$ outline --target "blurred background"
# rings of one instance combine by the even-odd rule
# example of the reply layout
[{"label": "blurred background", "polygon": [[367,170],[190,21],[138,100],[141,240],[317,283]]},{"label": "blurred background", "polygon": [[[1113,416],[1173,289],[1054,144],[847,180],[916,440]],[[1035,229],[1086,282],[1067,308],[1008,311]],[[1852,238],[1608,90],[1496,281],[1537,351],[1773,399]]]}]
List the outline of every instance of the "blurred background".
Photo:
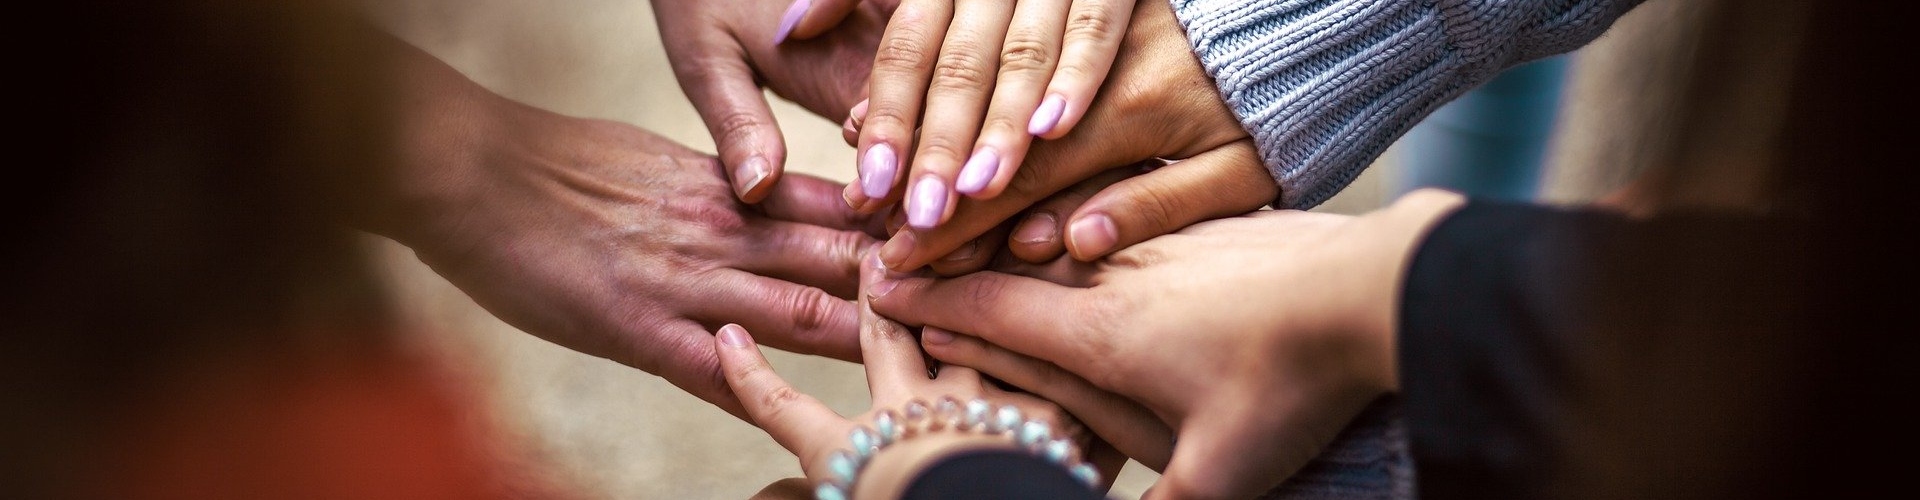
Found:
[{"label": "blurred background", "polygon": [[[743,499],[775,480],[801,474],[796,460],[757,429],[644,372],[573,352],[520,332],[492,317],[396,243],[369,235],[364,244],[377,258],[382,276],[421,346],[453,357],[483,388],[494,422],[540,461],[591,495],[609,498]],[[1394,148],[1346,191],[1316,210],[1351,214],[1375,208],[1398,192],[1428,184],[1497,188],[1502,196],[1558,202],[1586,202],[1615,189],[1644,163],[1627,144],[1645,144],[1632,125],[1657,118],[1674,94],[1677,62],[1654,57],[1685,36],[1692,0],[1654,0],[1621,21],[1602,41],[1507,82],[1497,95],[1476,94],[1475,102],[1504,102],[1506,111],[1448,110],[1456,125],[1436,128],[1431,121]],[[639,0],[394,0],[367,3],[385,26],[504,96],[564,114],[626,121],[706,152],[714,151],[707,131],[677,86],[662,49],[649,4]],[[842,181],[853,177],[854,153],[840,138],[837,120],[822,119],[776,98],[773,103],[791,151],[787,168]],[[776,369],[803,390],[844,413],[858,412],[867,405],[862,370],[846,362],[771,352]],[[1110,495],[1119,499],[1137,498],[1158,476],[1130,462]],[[1437,161],[1442,158],[1487,159],[1495,173],[1452,171],[1464,161]],[[1402,168],[1402,159],[1430,159],[1417,169]],[[1453,148],[1439,152],[1414,140]],[[1472,142],[1473,134],[1499,139]]]}]

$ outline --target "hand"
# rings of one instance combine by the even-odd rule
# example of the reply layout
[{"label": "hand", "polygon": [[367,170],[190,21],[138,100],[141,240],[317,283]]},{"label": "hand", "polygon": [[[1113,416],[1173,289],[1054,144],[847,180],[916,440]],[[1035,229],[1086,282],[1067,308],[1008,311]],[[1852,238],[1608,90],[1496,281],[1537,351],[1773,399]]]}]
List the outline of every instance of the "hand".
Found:
[{"label": "hand", "polygon": [[[1012,274],[981,272],[946,280],[910,278],[874,285],[868,299],[877,311],[906,323],[970,334],[1011,351],[1040,358],[1145,405],[1179,431],[1177,445],[1152,497],[1249,497],[1275,485],[1318,453],[1369,401],[1398,387],[1394,361],[1394,308],[1403,267],[1425,229],[1464,201],[1457,195],[1421,190],[1382,210],[1360,217],[1293,211],[1272,211],[1203,223],[1120,251],[1095,265],[1074,264],[1028,269],[1028,273],[1068,282],[1064,285]],[[953,352],[928,341],[929,353],[951,357]]]},{"label": "hand", "polygon": [[[1050,258],[1066,250],[1081,260],[1091,260],[1128,245],[1203,220],[1246,213],[1272,201],[1279,192],[1237,120],[1224,104],[1185,40],[1182,29],[1166,2],[1139,2],[1109,78],[1073,134],[1034,144],[1020,170],[1009,179],[1005,191],[991,199],[959,199],[949,220],[930,230],[908,228],[895,233],[881,253],[891,269],[904,271],[924,266],[969,245],[977,247],[976,240],[1036,203],[1092,177],[1114,169],[1129,169],[1146,160],[1178,159],[1165,167],[1120,181],[1092,196],[1070,213],[1037,213],[1014,227],[1015,243],[1039,248],[1022,257]],[[844,195],[865,214],[880,211],[890,200],[869,198],[861,189],[849,185]],[[867,125],[856,113],[848,127],[864,129]]]},{"label": "hand", "polygon": [[716,160],[624,123],[566,117],[516,103],[484,90],[432,57],[413,51],[413,73],[403,80],[420,84],[406,109],[403,167],[393,180],[395,190],[373,229],[413,248],[420,258],[505,322],[565,347],[640,368],[739,415],[745,415],[721,377],[708,330],[732,321],[758,329],[771,344],[792,351],[858,359],[857,317],[849,300],[857,289],[857,254],[874,239],[862,230],[867,222],[837,200],[838,184],[798,175],[770,190],[762,204],[752,208],[734,201]]},{"label": "hand", "polygon": [[[890,22],[875,61],[869,100],[855,110],[864,117],[858,140],[860,185],[867,198],[892,200],[904,195],[907,224],[919,230],[931,229],[948,218],[957,202],[955,193],[989,199],[999,194],[1018,170],[1033,136],[1055,139],[1066,135],[1079,121],[1111,67],[1134,6],[1134,1],[1032,0],[1017,2],[953,2],[949,0],[906,0]],[[895,189],[904,180],[910,192]],[[912,150],[910,168],[905,154]]]},{"label": "hand", "polygon": [[[873,402],[872,409],[850,419],[839,415],[811,397],[798,392],[775,373],[753,343],[752,337],[738,325],[723,326],[713,337],[728,382],[756,423],[799,459],[807,476],[819,483],[833,474],[829,462],[833,453],[847,447],[848,435],[863,425],[870,429],[882,411],[892,411],[889,417],[901,423],[900,411],[913,401],[929,406],[948,396],[962,402],[980,398],[997,407],[1007,405],[1017,407],[1025,418],[1045,422],[1084,451],[1092,444],[1084,429],[1056,405],[1029,395],[1002,390],[987,382],[974,370],[959,366],[943,366],[932,379],[913,334],[900,324],[873,314],[861,301],[860,346]],[[882,450],[860,476],[853,498],[895,498],[882,492],[895,492],[912,476],[903,464],[921,461],[960,447],[973,447],[1005,440],[1004,436],[981,441],[979,436],[966,433],[926,433]],[[1109,484],[1125,457],[1095,450],[1092,460],[1106,472],[1102,480]],[[877,260],[870,257],[863,281],[870,284],[881,279],[884,272]]]},{"label": "hand", "polygon": [[756,0],[652,1],[653,5],[662,40],[681,87],[709,128],[736,195],[744,202],[757,203],[764,199],[783,174],[786,151],[783,138],[759,85],[763,83],[776,93],[823,117],[839,120],[854,102],[861,99],[884,22],[899,0],[876,0],[835,3],[840,7],[839,30],[806,41],[775,44],[782,22],[777,3]]}]

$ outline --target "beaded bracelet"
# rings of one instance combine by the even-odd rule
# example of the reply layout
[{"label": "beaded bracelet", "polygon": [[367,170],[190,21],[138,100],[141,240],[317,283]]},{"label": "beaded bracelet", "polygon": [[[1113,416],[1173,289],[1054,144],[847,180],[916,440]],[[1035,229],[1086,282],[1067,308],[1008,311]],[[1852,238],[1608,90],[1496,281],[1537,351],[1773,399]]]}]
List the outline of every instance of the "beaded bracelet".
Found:
[{"label": "beaded bracelet", "polygon": [[848,500],[859,473],[879,450],[902,440],[924,433],[945,430],[960,432],[983,432],[989,435],[1006,435],[1018,446],[1050,462],[1066,467],[1070,474],[1090,486],[1097,488],[1100,478],[1097,470],[1078,456],[1077,449],[1067,437],[1055,437],[1053,428],[1043,421],[1025,418],[1021,411],[1013,405],[1003,405],[996,408],[984,400],[976,398],[963,404],[951,397],[946,397],[931,406],[917,399],[906,404],[898,414],[888,409],[875,415],[872,427],[858,425],[848,436],[849,447],[830,454],[827,463],[828,477],[817,485],[814,496],[818,500]]}]

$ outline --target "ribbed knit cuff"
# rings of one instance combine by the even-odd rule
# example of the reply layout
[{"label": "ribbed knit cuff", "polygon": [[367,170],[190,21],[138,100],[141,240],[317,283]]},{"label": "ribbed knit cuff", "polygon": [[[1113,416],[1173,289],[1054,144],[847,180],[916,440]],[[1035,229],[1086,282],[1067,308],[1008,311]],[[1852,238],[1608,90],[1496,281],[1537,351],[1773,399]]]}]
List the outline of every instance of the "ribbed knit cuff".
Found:
[{"label": "ribbed knit cuff", "polygon": [[1305,209],[1318,205],[1346,186],[1401,135],[1443,103],[1518,63],[1571,50],[1592,40],[1640,0],[1515,1],[1511,0],[1170,0],[1200,60],[1254,140],[1264,162],[1282,189],[1275,207]]}]

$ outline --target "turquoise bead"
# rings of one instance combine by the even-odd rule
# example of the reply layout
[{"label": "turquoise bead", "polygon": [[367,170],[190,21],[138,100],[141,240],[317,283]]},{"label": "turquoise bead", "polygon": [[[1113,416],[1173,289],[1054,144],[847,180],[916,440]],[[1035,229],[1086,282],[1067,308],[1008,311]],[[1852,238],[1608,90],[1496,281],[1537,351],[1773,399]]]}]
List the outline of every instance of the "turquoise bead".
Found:
[{"label": "turquoise bead", "polygon": [[1068,470],[1072,475],[1090,486],[1098,487],[1100,479],[1098,471],[1089,464],[1081,463],[1073,466]]},{"label": "turquoise bead", "polygon": [[839,484],[850,485],[854,483],[858,468],[854,457],[843,450],[835,452],[829,459],[828,466],[831,478]]},{"label": "turquoise bead", "polygon": [[1040,446],[1051,438],[1051,429],[1044,423],[1037,421],[1028,421],[1018,427],[1017,436],[1017,442],[1022,445],[1030,448]]},{"label": "turquoise bead", "polygon": [[851,431],[849,435],[849,440],[854,456],[859,463],[863,463],[877,451],[879,440],[872,430],[864,426],[860,426]]},{"label": "turquoise bead", "polygon": [[1000,407],[994,416],[994,418],[987,428],[987,432],[991,433],[1010,432],[1017,430],[1020,426],[1024,419],[1021,411],[1016,407],[1012,405],[1006,405]]},{"label": "turquoise bead", "polygon": [[848,500],[848,494],[836,485],[823,483],[818,486],[815,491],[815,496],[816,500]]},{"label": "turquoise bead", "polygon": [[1057,464],[1064,464],[1073,458],[1074,451],[1073,444],[1065,438],[1050,440],[1045,446],[1043,452],[1046,459]]},{"label": "turquoise bead", "polygon": [[892,411],[883,411],[876,416],[874,420],[874,430],[877,432],[880,446],[884,446],[892,444],[897,438],[899,431],[899,427]]}]

